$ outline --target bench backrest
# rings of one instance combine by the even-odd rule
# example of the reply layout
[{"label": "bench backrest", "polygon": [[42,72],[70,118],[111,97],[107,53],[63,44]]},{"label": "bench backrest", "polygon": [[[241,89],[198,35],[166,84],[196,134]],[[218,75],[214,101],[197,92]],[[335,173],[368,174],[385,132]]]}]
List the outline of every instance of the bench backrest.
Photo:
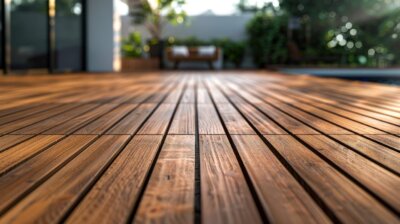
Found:
[{"label": "bench backrest", "polygon": [[216,48],[216,50],[214,54],[212,55],[199,55],[198,52],[198,48],[196,47],[190,47],[188,48],[189,52],[189,56],[174,55],[171,47],[168,47],[166,50],[167,58],[168,60],[173,61],[214,61],[218,60],[220,56],[221,50],[220,48]]}]

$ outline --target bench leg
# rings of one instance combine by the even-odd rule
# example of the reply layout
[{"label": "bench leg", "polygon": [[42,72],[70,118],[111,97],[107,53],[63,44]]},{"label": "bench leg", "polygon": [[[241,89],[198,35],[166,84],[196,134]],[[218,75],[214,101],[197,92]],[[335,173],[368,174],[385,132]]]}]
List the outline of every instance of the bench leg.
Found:
[{"label": "bench leg", "polygon": [[180,62],[179,61],[175,61],[174,66],[175,71],[176,70],[179,69],[179,64]]},{"label": "bench leg", "polygon": [[208,61],[209,68],[212,70],[214,70],[214,66],[212,61]]}]

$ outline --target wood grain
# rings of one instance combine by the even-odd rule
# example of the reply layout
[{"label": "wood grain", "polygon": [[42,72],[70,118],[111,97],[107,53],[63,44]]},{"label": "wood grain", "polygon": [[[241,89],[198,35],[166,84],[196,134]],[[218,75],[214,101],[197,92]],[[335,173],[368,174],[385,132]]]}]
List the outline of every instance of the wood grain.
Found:
[{"label": "wood grain", "polygon": [[108,131],[107,130],[107,134],[134,134],[138,129],[142,123],[150,114],[155,108],[157,104],[142,104],[137,107],[137,108],[116,124]]},{"label": "wood grain", "polygon": [[74,133],[78,134],[101,134],[121,119],[130,112],[138,106],[135,104],[123,104],[96,120],[88,125],[83,127],[79,130]]},{"label": "wood grain", "polygon": [[143,183],[148,171],[155,156],[161,140],[161,136],[151,135],[153,136],[142,136],[135,136],[130,143],[126,147],[92,189],[67,220],[67,223],[80,223],[84,222],[95,223],[126,223],[134,204],[137,200],[139,191],[144,187]]},{"label": "wood grain", "polygon": [[117,153],[128,137],[126,136],[103,136],[87,149],[78,157],[73,160],[65,166],[58,172],[50,178],[32,193],[27,196],[14,207],[10,211],[0,218],[0,222],[5,223],[22,223],[31,222],[54,223],[60,221],[63,215],[74,202],[78,199],[80,194],[84,192],[101,172],[107,164]]},{"label": "wood grain", "polygon": [[193,104],[180,104],[177,110],[177,112],[172,122],[171,129],[170,127],[169,134],[176,134],[191,135],[195,134],[195,105]]},{"label": "wood grain", "polygon": [[251,194],[232,149],[229,145],[227,137],[223,135],[200,135],[200,156],[201,172],[202,222],[207,223],[261,223],[261,219],[258,213]]},{"label": "wood grain", "polygon": [[144,134],[144,135],[148,134],[161,135],[165,132],[172,115],[175,108],[175,104],[161,104],[154,113],[151,117],[143,126],[139,131],[138,134]]},{"label": "wood grain", "polygon": [[191,223],[194,219],[194,188],[195,150],[195,140],[194,136],[186,135],[180,135],[176,136],[170,135],[167,138],[156,164],[145,191],[133,223]]},{"label": "wood grain", "polygon": [[76,155],[96,137],[94,136],[84,136],[77,135],[73,136],[70,136],[51,147],[47,150],[10,171],[0,178],[0,189],[2,189],[2,194],[0,194],[0,214],[3,213],[4,209],[14,202],[30,189],[36,185],[40,184],[40,181],[44,180],[54,172],[55,170],[60,168]]},{"label": "wood grain", "polygon": [[400,134],[399,136],[387,135],[365,135],[368,137],[374,140],[384,144],[385,145],[389,146],[393,148],[399,152],[400,152]]},{"label": "wood grain", "polygon": [[0,76],[0,223],[241,223],[399,223],[400,201],[399,189],[400,151],[400,87],[302,75],[290,76],[275,72],[259,71],[224,72],[220,71],[148,72],[128,74],[85,74],[21,76]]},{"label": "wood grain", "polygon": [[225,133],[220,120],[219,120],[215,107],[211,104],[199,104],[198,107],[198,111],[199,133],[202,134],[223,134]]},{"label": "wood grain", "polygon": [[[373,192],[382,199],[394,207],[399,213],[400,209],[400,202],[395,196],[400,196],[400,178],[361,156],[353,151],[331,140],[324,136],[316,135],[298,136],[327,158],[341,168],[347,173]],[[368,172],[361,172],[367,168]]]},{"label": "wood grain", "polygon": [[34,136],[32,135],[7,135],[0,137],[0,152],[1,152],[12,146],[13,146],[22,142]]},{"label": "wood grain", "polygon": [[64,136],[58,135],[41,135],[30,139],[22,143],[0,153],[0,174],[3,174],[19,164],[29,158],[37,154],[46,149],[47,147],[61,139]]},{"label": "wood grain", "polygon": [[[333,211],[339,219],[345,222],[383,222],[394,223],[398,222],[398,218],[392,213],[384,207],[370,195],[353,183],[298,142],[291,136],[270,136],[265,136],[279,152],[293,167],[304,180],[308,183]],[[345,203],[350,201],[352,203]]]},{"label": "wood grain", "polygon": [[358,152],[370,158],[375,161],[388,167],[395,171],[400,172],[400,154],[392,150],[374,142],[365,138],[361,136],[349,135],[333,135],[332,137],[345,144],[351,147]]},{"label": "wood grain", "polygon": [[302,187],[285,168],[258,136],[252,135],[243,136],[237,135],[232,137],[235,143],[253,182],[269,219],[273,223],[330,223],[328,218]]}]

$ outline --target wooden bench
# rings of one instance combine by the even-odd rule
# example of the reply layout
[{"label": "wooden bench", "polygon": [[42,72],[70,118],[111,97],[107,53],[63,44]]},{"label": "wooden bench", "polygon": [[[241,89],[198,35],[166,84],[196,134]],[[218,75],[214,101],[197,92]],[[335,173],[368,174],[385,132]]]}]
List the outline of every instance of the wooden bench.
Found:
[{"label": "wooden bench", "polygon": [[198,49],[197,47],[188,47],[189,55],[186,56],[182,55],[174,55],[171,47],[170,47],[166,49],[167,57],[168,60],[174,63],[174,69],[178,69],[181,62],[204,62],[208,63],[210,69],[214,69],[214,67],[213,63],[217,61],[220,57],[221,51],[218,47],[216,50],[214,54],[212,55],[203,55],[199,54]]}]

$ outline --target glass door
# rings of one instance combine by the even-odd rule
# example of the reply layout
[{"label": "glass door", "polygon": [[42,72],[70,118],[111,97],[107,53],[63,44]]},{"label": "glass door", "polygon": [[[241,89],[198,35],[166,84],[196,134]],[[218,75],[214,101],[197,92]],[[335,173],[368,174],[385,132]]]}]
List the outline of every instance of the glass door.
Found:
[{"label": "glass door", "polygon": [[3,50],[4,45],[3,40],[3,31],[4,33],[3,26],[3,8],[4,2],[1,2],[0,5],[0,74],[3,74],[4,63],[3,58]]},{"label": "glass door", "polygon": [[82,71],[83,67],[83,37],[83,9],[82,0],[55,0],[55,10],[55,47],[54,64],[53,62],[54,71],[64,72],[73,71]]},{"label": "glass door", "polygon": [[46,71],[49,63],[48,48],[48,0],[11,0],[10,11],[10,32],[11,62],[10,67],[12,71],[24,71],[38,69]]}]

